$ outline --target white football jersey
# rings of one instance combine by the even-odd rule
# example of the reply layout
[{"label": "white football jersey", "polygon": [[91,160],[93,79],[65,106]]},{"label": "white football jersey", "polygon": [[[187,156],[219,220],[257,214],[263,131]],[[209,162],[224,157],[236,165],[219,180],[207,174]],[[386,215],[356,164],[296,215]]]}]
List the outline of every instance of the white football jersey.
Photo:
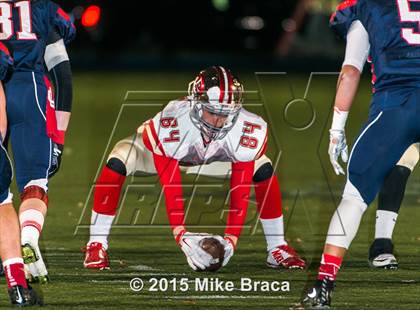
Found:
[{"label": "white football jersey", "polygon": [[147,135],[154,152],[159,155],[163,155],[177,160],[184,165],[197,165],[208,164],[215,161],[230,162],[247,162],[256,160],[265,153],[267,138],[267,123],[259,116],[249,112],[242,108],[235,124],[224,138],[212,141],[206,145],[203,140],[200,130],[194,125],[190,117],[190,112],[193,104],[187,99],[172,101],[159,113],[153,118],[144,124],[144,128],[143,135]]}]

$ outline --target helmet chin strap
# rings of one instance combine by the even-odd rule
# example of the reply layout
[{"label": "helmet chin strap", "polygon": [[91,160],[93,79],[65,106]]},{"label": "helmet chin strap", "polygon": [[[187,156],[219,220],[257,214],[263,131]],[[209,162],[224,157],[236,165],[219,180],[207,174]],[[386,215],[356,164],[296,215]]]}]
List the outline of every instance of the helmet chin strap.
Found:
[{"label": "helmet chin strap", "polygon": [[223,128],[217,128],[217,129],[212,125],[208,123],[204,120],[201,117],[201,124],[200,129],[203,140],[205,144],[206,145],[213,141],[218,139],[221,133],[222,129]]},{"label": "helmet chin strap", "polygon": [[210,131],[209,133],[204,127],[201,127],[201,134],[203,141],[204,145],[207,146],[209,144],[217,138],[218,134],[215,133],[214,132],[212,136]]},{"label": "helmet chin strap", "polygon": [[205,133],[201,132],[201,136],[203,141],[203,143],[205,147],[213,141],[210,137],[209,139]]}]

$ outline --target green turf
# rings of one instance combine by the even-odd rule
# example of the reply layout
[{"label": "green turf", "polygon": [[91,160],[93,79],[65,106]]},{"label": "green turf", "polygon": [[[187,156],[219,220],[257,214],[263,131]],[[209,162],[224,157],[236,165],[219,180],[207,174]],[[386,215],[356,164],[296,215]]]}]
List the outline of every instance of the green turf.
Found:
[{"label": "green turf", "polygon": [[[158,202],[159,187],[155,177],[128,179],[125,202],[110,241],[112,270],[103,272],[89,271],[82,268],[83,254],[81,250],[87,239],[86,225],[89,221],[91,202],[87,199],[109,142],[111,146],[119,139],[132,133],[145,120],[154,115],[168,99],[177,97],[181,93],[131,93],[125,101],[126,91],[183,91],[191,78],[191,73],[138,73],[106,72],[94,74],[75,74],[74,112],[64,154],[62,171],[50,182],[50,206],[41,243],[53,282],[42,288],[47,308],[72,309],[136,308],[140,309],[186,307],[229,308],[296,308],[304,288],[314,278],[330,217],[338,201],[345,179],[334,175],[327,158],[329,115],[334,95],[336,75],[315,75],[306,95],[307,102],[298,101],[288,105],[290,101],[304,97],[309,76],[261,75],[242,75],[248,92],[248,108],[252,111],[262,114],[270,123],[270,140],[268,154],[276,162],[283,192],[286,223],[286,236],[311,265],[308,271],[271,270],[265,267],[266,252],[261,227],[256,225],[255,205],[251,202],[247,223],[235,255],[227,266],[217,273],[195,273],[190,270],[183,256],[170,235],[163,204]],[[401,268],[396,271],[371,270],[367,266],[367,248],[373,236],[374,207],[367,212],[358,235],[352,246],[340,275],[333,301],[335,309],[419,309],[420,251],[419,202],[414,194],[418,189],[418,173],[410,179],[408,191],[395,233],[396,248]],[[172,279],[203,277],[210,277],[238,283],[241,277],[267,281],[290,281],[290,292],[197,292],[149,292],[147,283],[143,292],[135,293],[129,289],[129,280],[138,276],[147,282],[152,277]],[[192,204],[187,220],[192,231],[205,231],[222,233],[224,222],[221,218],[228,182],[202,178],[191,202],[188,198],[194,183],[193,178],[185,177],[187,203]],[[352,141],[366,118],[370,93],[369,80],[364,80],[348,124],[348,141]],[[316,113],[312,125],[302,130],[312,119],[312,113],[308,106],[309,101]],[[0,306],[7,307],[7,298],[1,298]],[[155,204],[159,210],[154,218]],[[120,121],[115,125],[120,110]],[[0,290],[5,291],[4,280]]]}]

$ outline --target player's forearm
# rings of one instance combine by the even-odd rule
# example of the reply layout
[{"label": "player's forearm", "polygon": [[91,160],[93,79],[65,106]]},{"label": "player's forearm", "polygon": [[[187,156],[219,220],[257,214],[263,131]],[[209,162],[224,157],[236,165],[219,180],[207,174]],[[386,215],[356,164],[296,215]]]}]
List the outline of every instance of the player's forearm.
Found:
[{"label": "player's forearm", "polygon": [[232,164],[231,189],[231,196],[230,205],[225,232],[225,236],[229,237],[233,242],[236,245],[238,239],[241,233],[246,217],[249,201],[250,189],[252,182],[254,167],[254,162],[241,162]]},{"label": "player's forearm", "polygon": [[56,111],[71,112],[72,108],[73,94],[73,84],[71,67],[69,61],[64,61],[57,64],[49,70],[49,72],[55,91],[55,105]]},{"label": "player's forearm", "polygon": [[350,110],[356,95],[360,78],[360,71],[352,65],[344,65],[340,73],[339,78],[337,84],[337,90],[335,99],[333,120],[332,124],[331,129],[338,130],[343,130],[347,119],[348,114]]},{"label": "player's forearm", "polygon": [[333,123],[331,129],[336,130],[343,130],[350,110],[357,92],[358,85],[360,80],[361,73],[368,57],[370,50],[369,36],[362,23],[358,19],[351,24],[346,37],[347,42],[346,46],[345,57],[340,75],[337,84],[337,92],[335,100]]},{"label": "player's forearm", "polygon": [[[44,60],[49,73],[50,78],[54,86],[55,92],[55,107],[56,111],[67,112],[71,112],[73,96],[73,89],[72,72],[68,54],[64,43],[56,29],[54,29],[49,33],[48,42],[44,55]],[[64,124],[60,124],[60,126],[68,127],[65,121]]]},{"label": "player's forearm", "polygon": [[52,81],[54,85],[56,98],[55,99],[55,105],[57,124],[57,129],[63,137],[67,131],[70,120],[71,114],[73,95],[72,75],[69,61],[65,61],[56,65],[49,71]]},{"label": "player's forearm", "polygon": [[184,201],[183,197],[181,176],[178,161],[164,156],[153,154],[155,166],[158,173],[161,185],[164,192],[167,216],[175,237],[184,230],[185,222]]},{"label": "player's forearm", "polygon": [[341,111],[348,111],[350,110],[357,92],[361,74],[358,69],[351,65],[345,65],[342,69],[339,76],[337,84],[337,89],[334,107],[339,109]]},{"label": "player's forearm", "polygon": [[370,50],[370,45],[368,33],[362,24],[358,19],[351,24],[346,37],[347,42],[346,46],[345,57],[337,84],[337,91],[335,101],[333,123],[331,129],[336,130],[343,130],[350,110],[357,92],[358,86],[360,79],[361,73],[368,57]]},{"label": "player's forearm", "polygon": [[58,130],[61,131],[67,131],[71,116],[71,112],[56,111],[57,127]]}]

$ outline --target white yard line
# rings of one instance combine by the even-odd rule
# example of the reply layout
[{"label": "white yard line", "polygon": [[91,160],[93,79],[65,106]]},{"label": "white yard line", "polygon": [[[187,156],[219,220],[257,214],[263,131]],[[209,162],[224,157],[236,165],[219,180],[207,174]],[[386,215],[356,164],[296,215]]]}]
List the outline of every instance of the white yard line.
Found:
[{"label": "white yard line", "polygon": [[[104,271],[100,273],[81,272],[79,273],[53,273],[54,277],[59,276],[67,276],[88,277],[86,278],[95,277],[112,277],[123,276],[144,277],[157,277],[178,276],[186,276],[186,274],[180,273],[139,273],[135,272],[125,273],[117,272],[113,273],[111,268],[111,271]],[[121,280],[117,280],[115,281],[119,281]]]},{"label": "white yard line", "polygon": [[255,295],[190,295],[188,296],[163,296],[163,298],[170,299],[286,299],[286,297],[282,296],[275,296]]},{"label": "white yard line", "polygon": [[129,281],[119,280],[91,280],[88,282],[97,283],[126,283]]},{"label": "white yard line", "polygon": [[126,267],[129,269],[140,271],[158,271],[158,269],[156,269],[150,266],[139,264],[140,265],[130,266]]}]

